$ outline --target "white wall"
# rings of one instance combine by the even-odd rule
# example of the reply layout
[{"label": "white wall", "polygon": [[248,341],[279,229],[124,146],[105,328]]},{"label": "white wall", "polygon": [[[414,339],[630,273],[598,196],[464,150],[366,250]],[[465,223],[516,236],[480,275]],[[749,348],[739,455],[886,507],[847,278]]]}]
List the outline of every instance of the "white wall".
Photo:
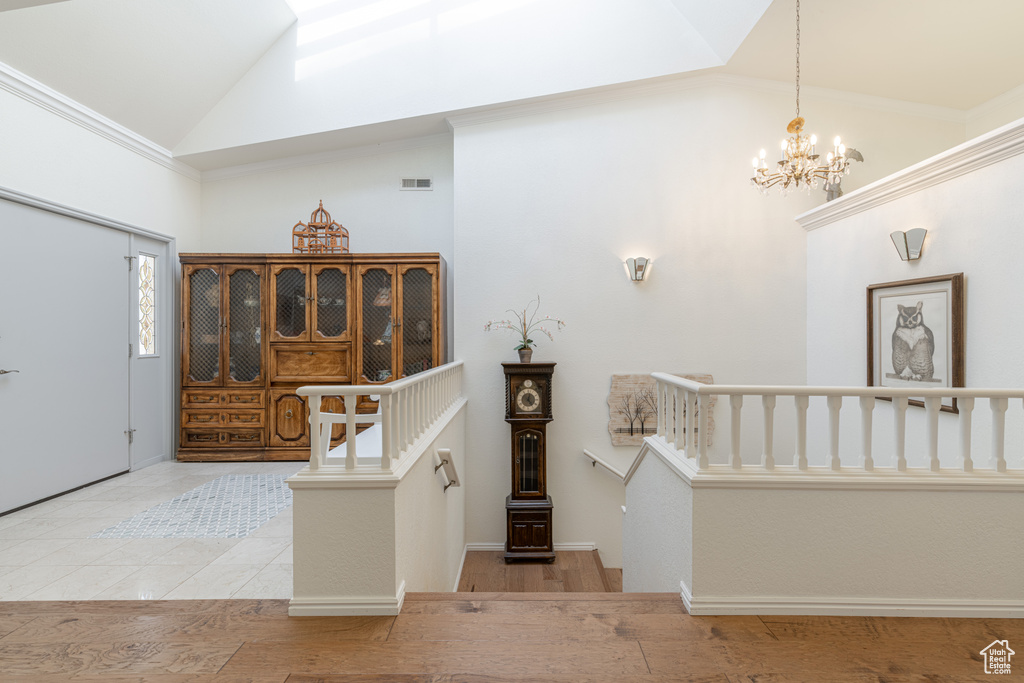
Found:
[{"label": "white wall", "polygon": [[681,580],[687,587],[692,586],[693,548],[693,490],[685,486],[666,463],[655,456],[646,457],[634,474],[626,490],[626,510],[622,522],[623,592],[679,592]]},{"label": "white wall", "polygon": [[[808,233],[808,320],[822,323],[807,325],[807,380],[814,385],[865,385],[866,374],[865,288],[871,284],[963,272],[965,276],[965,374],[967,387],[1024,387],[1024,358],[1018,352],[1017,338],[1024,333],[1024,310],[1013,302],[1024,281],[1020,265],[1024,250],[1024,236],[1020,229],[1020,217],[1024,211],[1024,198],[1016,184],[1024,172],[1024,155],[1018,155],[829,223]],[[889,237],[890,231],[923,228],[929,230],[920,261],[901,262]],[[1023,466],[1024,420],[1020,404],[1012,401],[1007,416],[1007,456],[1010,466]],[[978,464],[988,464],[987,433],[990,420],[987,402],[979,401],[974,414],[974,448]],[[955,444],[956,417],[944,413],[941,417],[940,457],[944,466],[957,464]],[[888,444],[891,425],[887,406],[876,419],[876,439]],[[923,421],[920,408],[911,408],[908,414],[908,441]],[[860,440],[852,435],[843,442],[846,453],[855,453]],[[850,432],[856,432],[857,409],[851,405],[849,415]]]},{"label": "white wall", "polygon": [[[664,371],[711,372],[719,383],[805,383],[805,236],[793,216],[823,201],[823,194],[763,198],[749,185],[750,161],[762,145],[775,149],[792,114],[791,94],[770,87],[763,90],[715,85],[687,89],[685,81],[673,89],[625,100],[495,121],[455,122],[456,357],[465,360],[470,414],[468,440],[468,542],[501,542],[505,535],[504,499],[509,489],[509,427],[504,423],[503,378],[499,362],[515,360],[513,337],[505,333],[483,333],[483,323],[541,294],[543,313],[565,318],[569,326],[552,343],[542,338],[533,359],[558,362],[554,376],[554,420],[549,426],[548,482],[554,504],[554,543],[597,543],[607,566],[620,566],[622,485],[587,465],[579,453],[585,447],[626,470],[637,449],[611,447],[607,434],[607,399],[611,373]],[[892,103],[806,96],[802,107],[811,131],[826,139],[837,133],[866,155],[845,182],[849,190],[962,141],[963,121],[923,117]],[[650,280],[638,286],[627,279],[622,261],[637,254],[654,258]]]},{"label": "white wall", "polygon": [[[219,252],[291,253],[291,229],[298,221],[307,222],[321,200],[333,219],[349,229],[352,253],[440,252],[448,266],[447,297],[450,338],[453,318],[452,300],[454,265],[453,226],[453,170],[451,137],[441,136],[407,143],[407,147],[378,153],[366,150],[328,162],[254,173],[236,174],[202,183],[202,251]],[[399,191],[402,177],[433,178],[433,191]]]},{"label": "white wall", "polygon": [[405,476],[395,492],[396,578],[406,583],[406,590],[413,592],[445,592],[454,590],[465,546],[465,486],[443,488],[446,481],[443,470],[435,471],[437,448],[448,449],[457,472],[462,476],[465,470],[466,407],[463,406],[421,458]]},{"label": "white wall", "polygon": [[175,237],[178,250],[196,249],[199,245],[199,182],[152,161],[89,130],[4,89],[0,90],[0,147],[3,151],[3,162],[0,166],[0,185],[61,204]]},{"label": "white wall", "polygon": [[1024,559],[1019,543],[1006,542],[1024,511],[1020,477],[999,480],[951,475],[893,475],[872,480],[810,473],[803,480],[739,477],[733,472],[700,472],[649,438],[644,457],[627,486],[628,505],[624,523],[630,556],[623,572],[624,589],[661,592],[681,590],[690,614],[785,614],[1013,617],[1024,615],[1024,587],[1013,569]]}]

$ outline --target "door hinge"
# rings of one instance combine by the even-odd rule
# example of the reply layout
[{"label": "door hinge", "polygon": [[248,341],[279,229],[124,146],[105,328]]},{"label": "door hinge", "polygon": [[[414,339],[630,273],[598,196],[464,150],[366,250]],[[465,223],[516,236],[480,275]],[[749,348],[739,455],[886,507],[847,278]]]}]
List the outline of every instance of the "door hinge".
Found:
[{"label": "door hinge", "polygon": [[131,358],[133,357],[133,345],[131,342],[129,345],[129,352],[128,357]]},{"label": "door hinge", "polygon": [[133,440],[134,432],[137,430],[133,429],[129,429],[124,432],[128,437],[129,444],[133,444]]},{"label": "door hinge", "polygon": [[133,269],[133,261],[139,257],[133,256],[124,256],[124,259],[128,261],[128,269],[130,273]]}]

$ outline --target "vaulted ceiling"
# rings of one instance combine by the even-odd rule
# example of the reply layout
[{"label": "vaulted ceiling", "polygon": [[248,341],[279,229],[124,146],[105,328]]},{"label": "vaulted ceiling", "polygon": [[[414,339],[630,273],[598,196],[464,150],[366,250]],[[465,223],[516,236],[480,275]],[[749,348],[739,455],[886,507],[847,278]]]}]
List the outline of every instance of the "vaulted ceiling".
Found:
[{"label": "vaulted ceiling", "polygon": [[[223,150],[265,146],[263,153],[281,156],[305,151],[302,140],[313,134],[335,134],[336,144],[351,144],[424,130],[418,123],[454,112],[642,79],[707,69],[786,82],[794,80],[794,0],[375,0],[0,0],[0,61],[168,149],[199,167],[214,167],[245,156],[221,154]],[[1024,2],[1014,0],[868,0],[802,0],[801,84],[967,110],[1024,83],[1024,43],[1017,34],[1024,21]]]}]

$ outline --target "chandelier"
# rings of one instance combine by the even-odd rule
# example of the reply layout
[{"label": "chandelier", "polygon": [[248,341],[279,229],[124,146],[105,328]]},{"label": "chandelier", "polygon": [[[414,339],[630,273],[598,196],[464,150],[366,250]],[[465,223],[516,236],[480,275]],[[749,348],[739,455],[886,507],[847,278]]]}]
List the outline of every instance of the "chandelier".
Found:
[{"label": "chandelier", "polygon": [[758,157],[753,159],[754,175],[750,182],[766,196],[770,187],[779,185],[783,195],[791,189],[815,189],[819,180],[824,181],[824,188],[829,194],[829,199],[842,194],[839,184],[843,176],[849,173],[849,160],[854,159],[862,161],[862,156],[855,150],[847,150],[838,135],[834,140],[832,151],[828,153],[824,163],[819,162],[819,156],[816,152],[817,136],[803,133],[805,121],[800,115],[799,95],[800,91],[800,1],[796,0],[796,117],[787,125],[787,132],[793,136],[781,142],[781,147],[783,158],[777,162],[777,167],[770,171],[766,158],[766,151],[762,148]]}]

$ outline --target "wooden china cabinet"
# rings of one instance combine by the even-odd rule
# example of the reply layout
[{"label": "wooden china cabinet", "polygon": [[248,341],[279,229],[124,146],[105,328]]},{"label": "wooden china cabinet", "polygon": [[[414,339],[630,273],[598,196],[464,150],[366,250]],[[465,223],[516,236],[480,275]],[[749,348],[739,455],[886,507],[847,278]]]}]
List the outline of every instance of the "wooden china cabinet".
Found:
[{"label": "wooden china cabinet", "polygon": [[[309,412],[306,399],[294,393],[303,385],[384,383],[446,363],[444,298],[445,264],[439,254],[182,254],[182,379],[179,460],[306,460],[309,456]],[[322,410],[344,412],[343,397],[323,397]],[[332,446],[345,441],[345,424],[333,426]],[[363,397],[357,411],[374,413],[377,405]]]}]

